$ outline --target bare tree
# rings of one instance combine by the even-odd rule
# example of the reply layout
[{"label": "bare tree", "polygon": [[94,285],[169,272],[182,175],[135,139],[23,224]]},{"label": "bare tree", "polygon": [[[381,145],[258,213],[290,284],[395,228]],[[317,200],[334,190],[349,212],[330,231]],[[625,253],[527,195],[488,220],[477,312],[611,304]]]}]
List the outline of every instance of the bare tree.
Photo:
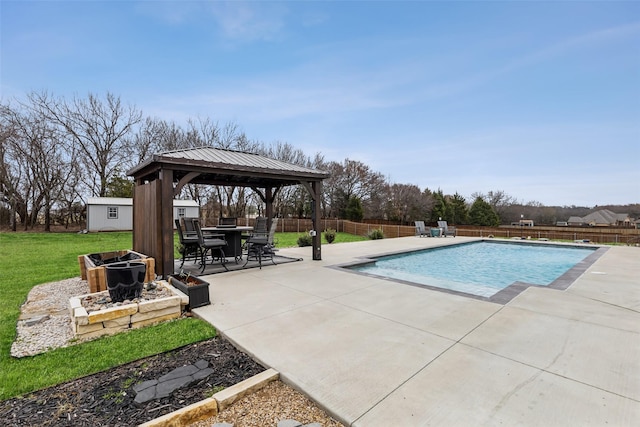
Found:
[{"label": "bare tree", "polygon": [[399,221],[403,223],[412,223],[412,221],[429,219],[434,202],[431,192],[427,189],[423,191],[415,185],[409,184],[390,184],[386,193],[388,201],[386,205],[385,218],[395,221]]},{"label": "bare tree", "polygon": [[69,156],[69,151],[65,150],[56,128],[50,125],[42,114],[38,110],[30,109],[23,113],[7,106],[2,108],[2,115],[14,130],[7,140],[8,149],[24,174],[21,187],[22,199],[30,211],[28,219],[24,224],[33,227],[37,221],[39,214],[43,209],[45,230],[50,232],[52,207],[57,203],[70,174],[73,158]]},{"label": "bare tree", "polygon": [[506,214],[509,207],[513,205],[518,203],[515,197],[509,195],[505,192],[501,190],[494,191],[490,191],[486,194],[476,192],[472,194],[471,198],[475,200],[479,197],[486,201],[501,218]]},{"label": "bare tree", "polygon": [[[299,185],[294,185],[281,188],[278,192],[274,201],[274,210],[277,216],[285,217],[291,216],[305,217],[311,215],[311,197],[305,189]],[[311,161],[302,150],[296,148],[288,143],[278,141],[268,146],[262,146],[258,152],[267,157],[289,163],[305,167],[311,167]]]},{"label": "bare tree", "polygon": [[[184,133],[184,140],[183,147],[190,148],[207,146],[222,149],[255,152],[259,151],[260,143],[249,140],[240,129],[238,125],[232,122],[228,123],[221,127],[215,122],[208,118],[195,120],[189,120],[187,129]],[[204,220],[208,217],[220,217],[224,216],[237,217],[244,216],[250,199],[247,188],[235,186],[206,186],[190,184],[183,190],[202,206]]]},{"label": "bare tree", "polygon": [[372,171],[370,167],[359,161],[354,161],[347,158],[343,163],[330,162],[327,169],[331,176],[325,182],[326,197],[329,201],[330,207],[329,212],[331,216],[343,216],[348,200],[356,197],[362,204],[365,216],[371,218],[380,218],[384,216],[387,202],[386,198],[380,196],[385,194],[387,182],[382,174]]},{"label": "bare tree", "polygon": [[22,174],[15,158],[13,157],[9,146],[11,139],[15,138],[16,130],[6,114],[10,106],[1,106],[0,115],[0,207],[5,208],[8,214],[8,219],[9,225],[12,231],[16,231],[17,204],[19,195],[18,190],[21,180]]},{"label": "bare tree", "polygon": [[127,170],[135,166],[151,156],[153,154],[166,150],[166,136],[170,133],[169,126],[166,122],[155,118],[148,117],[141,122],[136,131],[130,139],[131,142],[129,147],[131,156],[126,168]]},{"label": "bare tree", "polygon": [[80,153],[79,160],[84,169],[83,179],[92,195],[101,197],[105,195],[109,178],[114,174],[118,165],[126,161],[130,154],[128,138],[132,136],[133,127],[141,121],[143,115],[134,106],[125,107],[118,97],[108,92],[103,100],[90,93],[86,99],[75,98],[68,102],[64,98],[54,99],[48,93],[31,93],[28,97],[33,107],[39,111],[53,124],[59,127],[68,139],[68,146],[76,145]]}]

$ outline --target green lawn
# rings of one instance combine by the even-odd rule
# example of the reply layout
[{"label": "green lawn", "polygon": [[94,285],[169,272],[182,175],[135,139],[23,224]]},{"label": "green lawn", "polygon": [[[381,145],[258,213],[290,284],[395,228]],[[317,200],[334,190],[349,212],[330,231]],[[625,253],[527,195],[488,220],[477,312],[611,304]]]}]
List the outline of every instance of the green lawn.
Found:
[{"label": "green lawn", "polygon": [[128,232],[118,233],[91,233],[87,234],[63,233],[0,233],[0,400],[23,394],[113,367],[127,362],[174,349],[215,336],[215,329],[207,323],[193,318],[174,321],[110,337],[101,338],[91,342],[52,351],[36,356],[17,359],[10,356],[11,345],[15,338],[17,321],[20,309],[32,287],[39,284],[79,276],[78,255],[132,248],[132,234]]},{"label": "green lawn", "polygon": [[[105,337],[89,342],[55,350],[31,357],[17,359],[10,356],[10,349],[16,335],[16,326],[21,306],[25,301],[31,288],[40,284],[80,276],[77,257],[84,254],[132,249],[132,232],[112,232],[82,234],[70,233],[0,233],[0,401],[104,370],[135,360],[174,349],[215,336],[216,330],[208,323],[192,318],[182,319],[109,337]],[[297,238],[304,233],[276,233],[277,247],[288,247],[297,246]],[[334,243],[364,240],[367,238],[338,232]]]}]

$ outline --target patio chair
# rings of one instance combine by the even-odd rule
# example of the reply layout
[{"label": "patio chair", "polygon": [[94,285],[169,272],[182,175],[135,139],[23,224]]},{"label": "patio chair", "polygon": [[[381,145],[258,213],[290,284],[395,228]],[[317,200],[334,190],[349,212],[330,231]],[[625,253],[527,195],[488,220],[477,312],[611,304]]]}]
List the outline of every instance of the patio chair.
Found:
[{"label": "patio chair", "polygon": [[227,244],[224,234],[210,234],[204,235],[198,218],[191,218],[190,222],[192,227],[196,231],[201,254],[201,273],[203,273],[206,267],[206,262],[207,254],[211,253],[212,264],[215,260],[213,250],[217,250],[219,254],[219,258],[223,267],[228,271],[226,264],[226,259],[224,251],[224,248]]},{"label": "patio chair", "polygon": [[190,233],[185,230],[184,221],[184,217],[175,220],[176,228],[178,233],[179,241],[182,247],[181,254],[182,256],[180,268],[182,268],[184,264],[185,259],[189,258],[189,254],[193,253],[194,260],[197,260],[199,256],[200,246],[198,237],[196,232],[192,232]]},{"label": "patio chair", "polygon": [[267,231],[267,219],[263,217],[258,217],[256,220],[256,224],[246,241],[247,258],[243,267],[246,266],[251,259],[257,260],[261,269],[263,259],[270,259],[275,265],[275,261],[273,257],[274,249],[272,244],[273,236],[270,237],[271,231],[275,232],[275,227],[272,222],[271,230]]},{"label": "patio chair", "polygon": [[427,232],[426,227],[424,221],[415,221],[416,235],[420,237],[427,236],[431,235]]},{"label": "patio chair", "polygon": [[253,230],[254,233],[267,233],[267,218],[265,217],[257,217],[255,223]]},{"label": "patio chair", "polygon": [[260,217],[256,217],[254,227],[250,232],[245,234],[243,233],[241,237],[243,241],[242,246],[242,251],[247,251],[248,247],[247,241],[252,235],[261,234],[267,234],[267,218],[258,216]]},{"label": "patio chair", "polygon": [[442,231],[441,236],[442,236],[446,237],[450,235],[454,237],[456,237],[456,227],[450,226],[448,226],[447,221],[438,221],[438,226]]},{"label": "patio chair", "polygon": [[277,242],[275,240],[275,234],[277,227],[278,221],[278,217],[273,217],[272,220],[268,236],[268,244],[269,250],[273,251],[277,251],[278,250],[274,247]]}]

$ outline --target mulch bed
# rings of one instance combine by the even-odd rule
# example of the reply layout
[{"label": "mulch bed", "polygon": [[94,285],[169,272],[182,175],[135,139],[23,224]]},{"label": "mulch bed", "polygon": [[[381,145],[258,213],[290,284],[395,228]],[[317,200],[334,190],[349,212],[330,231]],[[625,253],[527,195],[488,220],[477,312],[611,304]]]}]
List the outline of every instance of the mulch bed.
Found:
[{"label": "mulch bed", "polygon": [[[228,387],[262,372],[265,368],[234,347],[221,336],[169,352],[139,360],[116,368],[42,390],[20,397],[0,402],[0,419],[3,426],[131,426],[143,423],[211,396],[213,387]],[[201,359],[208,361],[214,373],[204,379],[178,390],[171,396],[139,405],[134,402],[135,394],[132,387],[137,383],[158,378],[178,367],[194,363]]]}]

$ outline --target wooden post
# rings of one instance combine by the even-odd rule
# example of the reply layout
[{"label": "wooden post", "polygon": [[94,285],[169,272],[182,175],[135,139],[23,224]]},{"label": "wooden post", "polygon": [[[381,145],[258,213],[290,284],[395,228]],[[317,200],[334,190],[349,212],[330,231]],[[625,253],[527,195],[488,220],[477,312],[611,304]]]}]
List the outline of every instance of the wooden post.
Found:
[{"label": "wooden post", "polygon": [[267,221],[267,230],[270,230],[272,220],[273,212],[273,201],[274,197],[273,194],[273,189],[270,187],[266,187],[265,190],[265,199],[266,209],[265,214]]},{"label": "wooden post", "polygon": [[166,278],[170,275],[174,273],[174,256],[173,233],[173,170],[164,168],[160,170],[161,190],[160,222],[161,236],[161,248],[162,256],[160,262],[155,263],[159,274]]},{"label": "wooden post", "polygon": [[313,228],[316,232],[312,239],[313,253],[312,260],[321,260],[321,249],[322,225],[319,219],[321,212],[321,204],[320,202],[322,190],[322,181],[315,181],[311,183],[313,203],[312,218]]}]

